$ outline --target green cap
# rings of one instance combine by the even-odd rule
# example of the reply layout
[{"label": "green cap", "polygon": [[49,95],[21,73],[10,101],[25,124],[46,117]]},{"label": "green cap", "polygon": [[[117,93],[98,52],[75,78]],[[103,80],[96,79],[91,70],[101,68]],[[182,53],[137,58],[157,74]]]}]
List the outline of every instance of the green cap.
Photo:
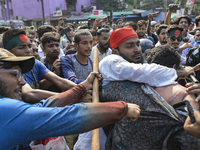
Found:
[{"label": "green cap", "polygon": [[18,57],[11,53],[9,51],[2,48],[0,48],[0,62],[18,62],[19,66],[22,70],[22,73],[26,73],[30,71],[31,71],[35,64],[35,60],[34,56],[30,56]]}]

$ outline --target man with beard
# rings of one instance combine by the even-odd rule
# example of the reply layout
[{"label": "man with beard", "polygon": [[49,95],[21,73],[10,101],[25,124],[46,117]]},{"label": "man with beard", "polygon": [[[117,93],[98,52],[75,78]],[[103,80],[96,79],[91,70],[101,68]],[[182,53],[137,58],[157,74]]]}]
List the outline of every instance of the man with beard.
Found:
[{"label": "man with beard", "polygon": [[[177,78],[176,72],[174,69],[154,64],[142,64],[143,62],[142,54],[140,45],[140,41],[137,34],[136,33],[131,26],[128,26],[120,29],[114,30],[110,37],[110,45],[112,49],[113,53],[113,54],[106,57],[100,62],[100,72],[102,73],[103,79],[103,85],[107,84],[111,81],[118,81],[127,80],[137,82],[148,83],[149,85],[157,87],[164,86],[176,83],[175,81]],[[179,78],[185,77],[186,76],[182,74],[184,72],[180,71],[177,71]]]},{"label": "man with beard", "polygon": [[74,39],[74,45],[77,51],[77,53],[75,54],[67,55],[63,57],[61,57],[61,67],[63,75],[63,77],[67,79],[72,81],[77,84],[85,80],[90,73],[93,69],[93,63],[91,59],[89,57],[91,54],[92,45],[93,39],[92,35],[89,31],[81,30],[80,30],[75,34]]},{"label": "man with beard", "polygon": [[99,56],[99,61],[100,61],[106,56],[112,54],[112,50],[109,47],[109,38],[110,34],[109,33],[109,29],[105,28],[101,28],[103,29],[99,29],[97,32],[97,36],[98,44],[92,48],[92,51],[90,57],[92,61],[94,58],[94,49],[98,48]]},{"label": "man with beard", "polygon": [[166,30],[168,26],[163,24],[164,25],[160,25],[157,30],[156,33],[158,38],[158,42],[156,43],[155,47],[167,44],[167,35]]},{"label": "man with beard", "polygon": [[[55,94],[54,92],[47,91],[41,90],[37,90],[40,88],[39,84],[42,79],[46,79],[50,81],[62,90],[67,90],[76,85],[72,82],[68,80],[62,78],[50,71],[39,61],[35,59],[35,65],[33,69],[29,72],[28,72],[23,75],[25,80],[28,84],[25,84],[22,88],[22,96],[25,101],[29,103],[35,103],[41,100],[49,97]],[[28,38],[25,34],[26,34],[24,30],[16,29],[12,29],[4,33],[3,38],[3,42],[4,48],[8,50],[16,56],[32,56],[32,52],[30,40]]]},{"label": "man with beard", "polygon": [[[168,126],[172,126],[169,118],[164,120],[169,124],[167,126],[164,122],[160,127],[161,118],[161,114],[165,114],[162,111],[163,107],[167,108],[170,113],[172,113],[171,106],[166,103],[166,101],[159,97],[155,91],[148,85],[155,87],[164,87],[173,84],[177,84],[173,81],[176,77],[172,73],[174,69],[162,66],[155,64],[142,64],[141,49],[139,39],[137,35],[133,29],[129,26],[113,31],[110,37],[110,45],[113,51],[113,55],[110,55],[104,58],[100,63],[100,71],[102,75],[103,79],[102,89],[100,93],[100,100],[104,102],[109,101],[115,101],[115,99],[122,99],[125,101],[139,104],[142,109],[143,107],[143,113],[140,121],[135,125],[126,120],[125,119],[114,124],[113,126],[105,128],[105,132],[108,138],[106,142],[106,149],[125,149],[123,150],[132,149],[161,149],[162,143],[163,145],[163,140],[169,132],[164,131]],[[166,132],[165,137],[163,133],[163,132]],[[147,83],[145,85],[140,83]],[[154,105],[158,102],[158,104]],[[151,113],[151,117],[149,117]],[[148,88],[146,86],[147,84]]]},{"label": "man with beard", "polygon": [[155,44],[155,42],[153,38],[149,36],[146,35],[147,29],[147,24],[145,20],[139,20],[137,23],[137,27],[138,25],[137,30],[137,32],[136,30],[139,39],[146,38],[150,40]]}]

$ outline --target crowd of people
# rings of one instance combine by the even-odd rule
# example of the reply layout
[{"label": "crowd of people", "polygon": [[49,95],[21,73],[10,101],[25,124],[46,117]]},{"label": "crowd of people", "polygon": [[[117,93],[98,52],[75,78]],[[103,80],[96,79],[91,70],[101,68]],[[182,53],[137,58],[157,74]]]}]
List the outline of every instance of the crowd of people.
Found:
[{"label": "crowd of people", "polygon": [[[147,20],[125,22],[124,16],[111,26],[108,25],[108,18],[96,18],[93,24],[89,19],[87,25],[77,26],[71,23],[65,23],[62,18],[58,20],[58,26],[42,25],[37,29],[33,26],[27,26],[22,29],[12,29],[1,26],[0,31],[0,127],[0,149],[16,149],[20,150],[27,149],[37,150],[50,148],[56,150],[60,149],[91,150],[92,130],[100,127],[100,140],[101,150],[113,149],[122,150],[155,150],[166,149],[171,150],[175,149],[196,150],[200,149],[200,115],[199,111],[200,89],[200,70],[198,66],[200,62],[200,16],[195,16],[195,23],[192,23],[191,18],[186,15],[181,16],[171,21],[171,14],[174,10],[175,5],[170,3],[168,12],[164,21],[154,21],[155,14],[150,13]],[[100,85],[100,103],[92,103],[92,91],[94,78],[98,78]],[[93,72],[94,51],[98,49],[99,61],[99,72]],[[195,75],[197,80],[193,81]]]}]

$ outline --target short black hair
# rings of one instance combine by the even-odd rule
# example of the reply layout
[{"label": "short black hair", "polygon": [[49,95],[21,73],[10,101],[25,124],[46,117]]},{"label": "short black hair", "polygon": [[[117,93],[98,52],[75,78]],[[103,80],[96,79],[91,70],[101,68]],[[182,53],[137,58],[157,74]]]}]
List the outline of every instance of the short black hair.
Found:
[{"label": "short black hair", "polygon": [[162,29],[167,29],[168,27],[169,26],[165,24],[161,24],[163,25],[160,25],[156,31],[156,34],[159,35]]},{"label": "short black hair", "polygon": [[80,36],[86,35],[90,35],[92,38],[92,34],[90,32],[83,29],[82,30],[78,30],[75,34],[74,39],[74,41],[77,45],[78,43],[79,45],[80,39],[81,41]]},{"label": "short black hair", "polygon": [[179,53],[172,47],[168,45],[162,45],[164,46],[153,47],[155,48],[151,49],[147,55],[146,59],[149,64],[154,63],[158,64],[171,68],[173,68],[173,66],[175,63],[178,68],[180,65],[181,58]]},{"label": "short black hair", "polygon": [[126,22],[125,25],[126,26],[130,26],[136,31],[138,28],[138,26],[135,22],[131,21],[130,22]]},{"label": "short black hair", "polygon": [[200,15],[199,15],[195,17],[195,23],[197,27],[198,25],[199,20],[200,22]]},{"label": "short black hair", "polygon": [[185,15],[178,17],[177,22],[177,26],[179,24],[180,20],[184,18],[185,19],[187,19],[188,23],[189,26],[191,23],[191,18],[189,16]]},{"label": "short black hair", "polygon": [[107,33],[111,31],[107,28],[102,28],[97,31],[97,36],[99,36],[103,33],[101,32],[107,32]]},{"label": "short black hair", "polygon": [[147,26],[147,24],[145,20],[140,20],[137,22],[137,26],[140,27],[144,25]]},{"label": "short black hair", "polygon": [[60,42],[60,35],[56,32],[46,32],[46,34],[45,32],[41,38],[41,41],[43,45],[44,47],[46,43],[50,43],[51,41]]},{"label": "short black hair", "polygon": [[0,34],[2,34],[7,31],[11,29],[10,27],[0,26]]},{"label": "short black hair", "polygon": [[39,39],[40,41],[40,39],[43,35],[44,33],[49,32],[56,32],[56,30],[53,26],[49,25],[43,25],[39,27],[37,31],[37,32]]},{"label": "short black hair", "polygon": [[117,19],[116,24],[118,24],[118,22],[122,21],[123,23],[123,20],[121,19]]}]

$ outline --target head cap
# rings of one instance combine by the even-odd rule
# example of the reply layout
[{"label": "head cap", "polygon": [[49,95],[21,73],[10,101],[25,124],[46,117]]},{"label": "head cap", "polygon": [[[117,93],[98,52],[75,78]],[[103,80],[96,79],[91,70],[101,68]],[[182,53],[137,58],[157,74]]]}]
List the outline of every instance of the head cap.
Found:
[{"label": "head cap", "polygon": [[0,48],[0,62],[17,62],[19,63],[19,67],[22,69],[22,73],[26,73],[32,70],[33,66],[34,68],[35,60],[33,56],[31,56],[17,57],[13,54],[11,53],[7,50]]},{"label": "head cap", "polygon": [[131,38],[138,37],[137,33],[135,32],[131,26],[126,26],[126,27],[115,30],[114,30],[110,36],[110,44],[111,48],[116,48],[125,41]]}]

